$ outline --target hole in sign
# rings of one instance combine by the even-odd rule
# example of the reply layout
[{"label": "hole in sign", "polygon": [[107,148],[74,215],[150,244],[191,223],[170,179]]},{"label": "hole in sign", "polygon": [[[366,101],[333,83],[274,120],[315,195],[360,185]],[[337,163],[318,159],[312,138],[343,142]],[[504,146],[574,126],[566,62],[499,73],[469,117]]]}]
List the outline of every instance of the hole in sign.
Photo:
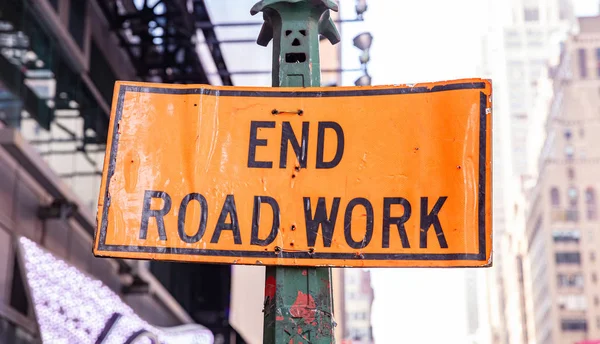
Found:
[{"label": "hole in sign", "polygon": [[306,62],[306,54],[304,53],[286,53],[285,58],[286,62],[289,63],[301,63]]}]

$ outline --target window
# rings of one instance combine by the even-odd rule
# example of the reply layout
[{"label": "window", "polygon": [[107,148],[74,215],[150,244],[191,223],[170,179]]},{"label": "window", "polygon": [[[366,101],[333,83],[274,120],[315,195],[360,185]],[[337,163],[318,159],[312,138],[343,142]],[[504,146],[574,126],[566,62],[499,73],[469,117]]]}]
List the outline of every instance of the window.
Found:
[{"label": "window", "polygon": [[572,136],[572,133],[570,129],[565,129],[564,134],[566,140],[570,140]]},{"label": "window", "polygon": [[527,22],[531,22],[538,21],[539,19],[539,9],[537,8],[525,8],[524,11],[524,20]]},{"label": "window", "polygon": [[569,145],[568,144],[565,148],[565,155],[568,160],[572,160],[574,156],[574,150],[573,146]]},{"label": "window", "polygon": [[598,296],[594,296],[594,305],[596,306],[600,305],[600,298]]},{"label": "window", "polygon": [[559,288],[583,288],[584,284],[584,279],[582,274],[577,273],[571,274],[561,273],[557,275],[557,284]]},{"label": "window", "polygon": [[561,310],[578,311],[583,311],[587,309],[586,300],[584,295],[558,295],[558,305]]},{"label": "window", "polygon": [[587,214],[587,219],[590,220],[596,220],[597,218],[597,206],[596,202],[595,191],[592,187],[588,187],[585,192],[585,198]]},{"label": "window", "polygon": [[567,209],[565,213],[565,217],[564,217],[567,222],[578,222],[578,218],[579,218],[578,214],[579,214],[577,209],[575,208],[573,209]]},{"label": "window", "polygon": [[568,168],[567,173],[569,179],[572,180],[573,180],[575,176],[575,172],[574,172],[573,168]]},{"label": "window", "polygon": [[542,75],[547,75],[548,73],[548,66],[545,60],[531,60],[529,64],[530,68],[530,79],[535,83],[538,78]]},{"label": "window", "polygon": [[69,16],[68,25],[70,34],[73,38],[80,48],[83,48],[84,38],[84,33],[86,14],[87,4],[87,0],[78,0],[76,1],[70,1]]},{"label": "window", "polygon": [[595,252],[590,252],[590,261],[594,262],[596,257]]},{"label": "window", "polygon": [[600,330],[600,316],[596,316],[596,322],[597,328],[599,328]]},{"label": "window", "polygon": [[578,50],[578,60],[579,64],[580,76],[582,78],[586,78],[587,76],[587,68],[586,51],[583,47]]},{"label": "window", "polygon": [[522,41],[519,36],[516,38],[506,38],[505,41],[505,47],[508,49],[514,49],[521,48],[522,46]]},{"label": "window", "polygon": [[555,260],[557,264],[575,264],[579,265],[581,262],[580,252],[561,252],[555,254]]},{"label": "window", "polygon": [[572,208],[576,208],[577,206],[578,196],[578,192],[576,188],[574,187],[570,187],[568,190],[569,206]]},{"label": "window", "polygon": [[578,230],[572,231],[568,231],[554,230],[552,234],[554,242],[557,243],[567,243],[571,242],[574,243],[579,243],[580,237],[580,233]]},{"label": "window", "polygon": [[596,51],[596,62],[597,74],[600,78],[600,48],[597,48]]},{"label": "window", "polygon": [[580,127],[579,130],[579,135],[582,139],[584,136],[585,132],[584,127]]},{"label": "window", "polygon": [[555,208],[560,206],[560,200],[558,188],[554,187],[551,190],[551,203],[554,208],[555,206]]},{"label": "window", "polygon": [[597,277],[596,273],[592,273],[591,276],[592,281],[594,284],[597,283]]},{"label": "window", "polygon": [[[544,33],[543,31],[530,29],[528,30],[527,31],[527,45],[533,47],[539,47],[543,46],[544,37]],[[533,73],[530,75],[534,81],[537,77],[539,77],[539,74],[535,75]]]},{"label": "window", "polygon": [[563,319],[561,322],[561,329],[564,331],[587,331],[587,321],[583,319]]}]

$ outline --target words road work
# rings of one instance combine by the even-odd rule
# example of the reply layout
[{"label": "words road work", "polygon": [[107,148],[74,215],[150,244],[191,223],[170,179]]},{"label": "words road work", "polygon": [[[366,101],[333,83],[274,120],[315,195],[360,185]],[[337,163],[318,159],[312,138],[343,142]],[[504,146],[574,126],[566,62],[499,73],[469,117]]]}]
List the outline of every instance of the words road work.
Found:
[{"label": "words road work", "polygon": [[255,88],[170,85],[120,82],[116,84],[98,211],[98,222],[94,253],[101,256],[240,264],[320,266],[488,266],[491,262],[491,124],[491,83],[480,78],[447,82],[396,86],[316,88]]}]

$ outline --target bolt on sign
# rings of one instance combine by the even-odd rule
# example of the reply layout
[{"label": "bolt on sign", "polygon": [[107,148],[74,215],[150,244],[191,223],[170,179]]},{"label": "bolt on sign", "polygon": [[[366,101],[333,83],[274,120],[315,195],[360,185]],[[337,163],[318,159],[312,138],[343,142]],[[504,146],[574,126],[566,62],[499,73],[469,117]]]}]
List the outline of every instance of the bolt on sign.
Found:
[{"label": "bolt on sign", "polygon": [[467,266],[491,266],[491,163],[492,151],[491,82],[479,78],[446,82],[396,86],[315,88],[273,88],[217,87],[202,85],[174,85],[122,82],[116,83],[98,210],[98,223],[94,251],[97,256],[238,264],[318,266],[422,267]]}]

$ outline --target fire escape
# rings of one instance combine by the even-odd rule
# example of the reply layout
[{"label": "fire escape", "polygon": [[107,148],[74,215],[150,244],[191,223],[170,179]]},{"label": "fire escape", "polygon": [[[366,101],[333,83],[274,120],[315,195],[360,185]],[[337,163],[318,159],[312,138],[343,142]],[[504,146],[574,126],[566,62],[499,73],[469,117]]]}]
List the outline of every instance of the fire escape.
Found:
[{"label": "fire escape", "polygon": [[208,84],[209,81],[196,51],[198,37],[197,30],[200,30],[208,43],[212,57],[224,85],[232,85],[222,53],[204,1],[200,0],[187,1],[183,0],[142,0],[138,1],[110,0],[98,2],[118,37],[121,45],[127,52],[130,59],[135,66],[138,78],[143,81],[173,83],[199,83]]},{"label": "fire escape", "polygon": [[[197,50],[197,43],[201,36],[208,45],[211,57],[221,79],[222,85],[232,85],[219,43],[205,4],[204,0],[104,0],[98,2],[113,31],[117,36],[120,44],[135,67],[135,71],[139,80],[149,82],[210,84],[209,80]],[[150,270],[161,282],[196,321],[210,328],[217,338],[221,337],[223,343],[235,342],[242,343],[242,339],[229,324],[229,306],[231,271],[228,266],[157,262],[150,262]]]}]

